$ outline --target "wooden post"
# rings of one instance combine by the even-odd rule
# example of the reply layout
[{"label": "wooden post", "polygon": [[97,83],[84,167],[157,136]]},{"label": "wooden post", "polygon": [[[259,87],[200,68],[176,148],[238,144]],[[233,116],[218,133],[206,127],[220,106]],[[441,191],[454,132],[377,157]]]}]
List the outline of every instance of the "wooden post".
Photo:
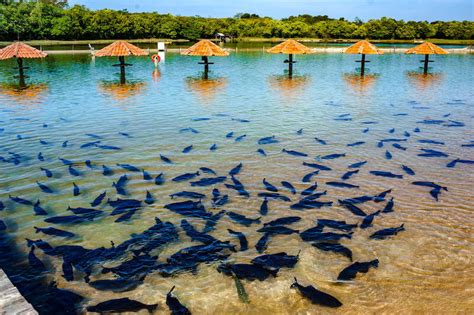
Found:
[{"label": "wooden post", "polygon": [[361,71],[360,75],[363,76],[365,75],[365,69],[366,55],[364,54],[362,54],[361,67]]},{"label": "wooden post", "polygon": [[429,54],[425,54],[424,65],[424,75],[427,75],[428,73],[428,65],[430,61],[429,60]]},{"label": "wooden post", "polygon": [[120,84],[124,84],[126,83],[125,70],[125,61],[124,56],[119,56],[120,65]]},{"label": "wooden post", "polygon": [[203,56],[202,59],[204,66],[204,79],[208,79],[209,65],[209,61],[207,56]]},{"label": "wooden post", "polygon": [[289,78],[292,78],[293,74],[293,54],[289,54]]},{"label": "wooden post", "polygon": [[26,86],[24,73],[23,62],[22,58],[17,58],[17,60],[19,71],[19,84],[20,88],[24,88]]}]

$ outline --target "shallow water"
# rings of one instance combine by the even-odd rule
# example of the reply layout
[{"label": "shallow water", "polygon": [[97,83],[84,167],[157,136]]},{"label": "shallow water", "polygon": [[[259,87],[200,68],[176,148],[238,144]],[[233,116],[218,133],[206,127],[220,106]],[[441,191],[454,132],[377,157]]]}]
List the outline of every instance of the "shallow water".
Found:
[{"label": "shallow water", "polygon": [[[118,244],[154,225],[154,216],[173,223],[179,230],[179,240],[153,252],[162,261],[181,248],[195,245],[179,226],[182,217],[162,207],[172,201],[168,194],[183,190],[191,190],[207,194],[206,207],[216,214],[210,205],[212,187],[190,187],[188,182],[174,183],[168,180],[206,165],[222,176],[241,161],[244,167],[238,177],[252,196],[248,200],[219,184],[219,189],[230,196],[230,202],[222,208],[256,218],[262,201],[256,194],[264,191],[263,178],[278,186],[281,192],[296,201],[279,183],[283,180],[290,181],[300,192],[312,183],[301,183],[302,176],[314,170],[302,165],[303,161],[330,166],[334,170],[321,172],[313,178],[328,195],[320,199],[336,202],[332,207],[302,211],[291,210],[288,203],[270,200],[268,215],[260,220],[265,222],[287,215],[299,215],[303,219],[290,227],[302,231],[314,226],[317,218],[336,219],[358,224],[362,220],[337,204],[338,199],[377,194],[391,188],[396,211],[375,218],[373,227],[365,230],[356,229],[352,239],[340,241],[353,251],[354,261],[380,260],[379,268],[360,275],[353,282],[341,284],[335,281],[339,272],[350,263],[346,257],[318,250],[295,235],[273,237],[265,253],[286,252],[295,256],[301,249],[300,258],[294,269],[282,269],[277,277],[261,282],[242,281],[250,298],[248,306],[240,302],[232,278],[217,272],[218,262],[200,265],[197,274],[183,273],[169,279],[152,272],[135,291],[120,293],[101,292],[89,287],[77,273],[73,282],[66,282],[62,276],[61,258],[46,256],[38,249],[35,254],[50,267],[46,279],[87,298],[81,307],[114,298],[127,297],[149,304],[159,303],[166,314],[165,295],[174,284],[180,301],[196,314],[234,314],[385,313],[470,313],[474,311],[473,290],[474,164],[457,164],[455,168],[447,168],[446,164],[456,158],[474,161],[474,147],[461,147],[474,141],[474,122],[473,57],[469,55],[435,57],[434,74],[427,77],[417,74],[420,57],[400,55],[373,56],[369,67],[372,74],[363,80],[353,75],[357,56],[333,54],[297,57],[297,76],[291,81],[283,77],[283,56],[241,52],[226,58],[213,58],[211,81],[200,80],[198,59],[169,53],[157,72],[148,58],[128,58],[134,66],[127,68],[128,85],[119,85],[115,58],[92,59],[88,56],[51,56],[41,61],[27,61],[33,85],[21,92],[4,83],[0,90],[0,155],[8,159],[11,151],[21,155],[21,164],[0,163],[0,200],[7,206],[0,216],[8,227],[6,233],[18,246],[19,260],[27,260],[26,238],[47,240],[51,245],[80,245],[87,248],[110,247],[110,240]],[[86,207],[100,193],[106,190],[108,198],[115,199],[117,194],[111,184],[124,174],[131,178],[127,186],[130,197],[143,200],[148,189],[158,201],[140,210],[129,222],[115,223],[116,217],[106,216],[89,223],[56,227],[76,233],[79,237],[69,240],[34,233],[34,226],[47,227],[43,216],[35,216],[31,207],[16,204],[7,199],[9,194],[35,201],[39,199],[50,216],[70,214],[66,207]],[[238,244],[227,232],[228,228],[245,232],[250,250],[231,254],[230,262],[248,263],[258,255],[254,245],[261,236],[255,225],[244,227],[224,216],[210,234],[218,239]],[[311,304],[290,287],[294,276],[304,285],[312,285],[337,297],[345,305],[335,310]],[[369,161],[347,183],[359,185],[360,189],[346,189],[327,186],[327,181],[339,181],[349,164],[365,160]],[[163,171],[168,182],[161,187],[145,181],[140,173],[132,173],[116,167],[116,163],[129,163],[156,175]],[[407,230],[388,240],[369,240],[367,236],[380,229],[403,224]],[[429,195],[429,188],[411,185],[414,180],[432,181],[449,188],[441,193],[438,202]],[[104,144],[122,147],[121,151],[108,151],[93,147],[82,149],[81,145],[95,140],[88,133],[100,135]],[[380,149],[377,141],[387,138],[405,138],[404,131],[410,132],[404,152],[387,143]],[[15,72],[13,62],[3,62],[0,81],[10,83]],[[73,160],[84,176],[72,177],[57,157]],[[98,166],[105,165],[115,168],[114,177],[104,177],[100,168],[91,170],[82,163],[88,159]],[[448,158],[428,158],[418,156],[422,147],[449,153]],[[382,170],[405,175],[402,180],[370,175],[370,170]],[[418,123],[426,119],[464,122],[462,127]],[[258,146],[258,138],[275,135],[280,143]],[[361,206],[368,214],[380,209],[386,204],[370,202]],[[316,161],[316,157],[335,153],[347,153],[340,159]],[[308,153],[308,158],[292,156],[281,152],[282,148]],[[56,191],[50,195],[41,192],[35,181],[47,184]],[[39,166],[50,169],[55,175],[51,180],[45,177]],[[416,172],[415,176],[406,175],[400,167],[406,164]],[[445,145],[419,143],[420,138],[442,141]],[[204,226],[202,219],[186,218],[197,228]],[[175,161],[172,165],[164,164],[159,157],[161,153]],[[72,182],[81,188],[81,196],[72,196]],[[181,150],[191,144],[195,148],[185,155]],[[199,133],[179,132],[188,127],[195,128]],[[35,158],[40,150],[46,159],[43,163]],[[257,154],[258,147],[265,149],[267,158]],[[347,147],[357,141],[366,141],[362,146]],[[98,273],[91,276],[93,280],[107,278]],[[326,140],[327,146],[316,142],[314,137]],[[393,154],[391,161],[385,158],[386,149]],[[99,209],[110,212],[111,208],[104,203]],[[231,140],[224,136],[232,130],[235,135]],[[214,142],[219,148],[215,151],[208,150]],[[247,134],[240,143],[233,138]],[[64,149],[61,145],[67,139],[70,145]],[[209,117],[207,121],[194,121],[200,117]],[[349,122],[334,119],[352,117]],[[130,138],[122,136],[119,132],[130,133]]]}]

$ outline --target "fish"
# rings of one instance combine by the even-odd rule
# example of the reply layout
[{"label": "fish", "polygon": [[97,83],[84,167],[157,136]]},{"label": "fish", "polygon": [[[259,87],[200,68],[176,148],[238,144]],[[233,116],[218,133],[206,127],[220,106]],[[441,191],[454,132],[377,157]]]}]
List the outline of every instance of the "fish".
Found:
[{"label": "fish", "polygon": [[158,174],[155,178],[154,183],[155,181],[155,185],[159,186],[163,185],[165,181],[164,176],[164,175],[165,174],[162,173]]},{"label": "fish", "polygon": [[347,180],[351,178],[349,177],[351,177],[359,172],[359,170],[355,170],[353,171],[349,171],[344,174],[343,175],[341,178],[343,180]]},{"label": "fish", "polygon": [[143,176],[143,180],[148,181],[153,180],[153,178],[148,172],[143,169],[142,172]]},{"label": "fish", "polygon": [[240,119],[232,118],[233,121],[242,122],[242,123],[246,123],[250,122],[250,120],[244,119]]},{"label": "fish", "polygon": [[40,139],[40,144],[44,145],[48,145],[50,143],[44,140]]},{"label": "fish", "polygon": [[363,221],[360,226],[361,229],[365,229],[372,226],[373,219],[381,213],[381,210],[379,210],[371,214],[366,216],[363,220]]},{"label": "fish", "polygon": [[146,198],[145,198],[144,202],[149,205],[153,204],[155,201],[155,200],[150,192],[147,190],[146,194]]},{"label": "fish", "polygon": [[444,120],[427,119],[421,121],[417,121],[417,123],[426,124],[441,124],[445,122]]},{"label": "fish", "polygon": [[53,177],[53,173],[49,170],[45,168],[41,167],[40,168],[41,170],[45,172],[46,177],[50,178]]},{"label": "fish", "polygon": [[95,139],[103,139],[103,137],[95,134],[87,133],[89,134],[85,134],[88,136]]},{"label": "fish", "polygon": [[168,164],[173,164],[173,162],[169,158],[165,156],[160,154],[160,159],[164,162]]},{"label": "fish", "polygon": [[457,163],[466,164],[474,164],[474,160],[454,159],[456,160],[454,160],[450,162],[446,165],[447,168],[451,168],[455,167]]},{"label": "fish", "polygon": [[209,218],[212,214],[208,213],[201,202],[195,202],[188,200],[189,201],[178,202],[165,205],[164,208],[165,208],[171,211],[179,214],[185,216],[201,218]]},{"label": "fish", "polygon": [[9,199],[14,202],[19,204],[32,206],[34,204],[29,200],[28,200],[18,197],[16,197],[9,195]]},{"label": "fish", "polygon": [[240,279],[245,279],[251,281],[257,280],[262,281],[266,280],[270,277],[276,277],[279,270],[270,270],[263,267],[259,265],[253,264],[222,264],[217,267],[218,271],[225,274],[230,276],[233,274]]},{"label": "fish", "polygon": [[211,119],[207,117],[199,117],[197,118],[192,118],[192,121],[206,121]]},{"label": "fish", "polygon": [[75,234],[70,232],[54,228],[55,227],[40,228],[35,226],[34,228],[37,234],[38,233],[42,233],[48,235],[60,237],[69,238],[75,237]]},{"label": "fish", "polygon": [[365,141],[356,141],[358,142],[354,142],[346,145],[346,146],[351,147],[358,146],[362,145],[366,143]]},{"label": "fish", "polygon": [[38,201],[34,204],[33,209],[35,213],[35,215],[47,215],[48,213],[42,208],[40,204],[40,200],[36,200]]},{"label": "fish", "polygon": [[392,189],[390,189],[385,191],[384,191],[379,194],[375,196],[374,197],[373,199],[376,203],[384,201],[387,194],[391,193]]},{"label": "fish", "polygon": [[290,209],[295,210],[316,209],[314,208],[318,209],[324,207],[331,207],[333,203],[331,202],[323,202],[315,200],[314,200],[303,199],[298,202],[290,206]]},{"label": "fish", "polygon": [[172,199],[177,198],[185,198],[196,199],[200,200],[205,198],[206,196],[203,194],[195,192],[183,191],[181,192],[179,192],[171,194],[170,196]]},{"label": "fish", "polygon": [[69,215],[67,216],[57,216],[48,218],[44,220],[44,221],[48,223],[59,224],[72,224],[81,223],[89,221],[93,221],[94,217],[92,216],[83,216],[73,215]]},{"label": "fish", "polygon": [[218,149],[218,148],[217,144],[215,144],[211,145],[212,146],[208,149],[211,151],[214,151]]},{"label": "fish", "polygon": [[246,291],[245,292],[245,288],[242,283],[233,272],[232,275],[232,276],[234,280],[239,298],[242,302],[247,304],[250,303],[248,295]]},{"label": "fish", "polygon": [[217,175],[217,173],[213,170],[209,168],[205,167],[201,167],[200,170],[204,173],[208,174]]},{"label": "fish", "polygon": [[298,130],[297,129],[296,134],[300,135],[303,134],[303,129],[302,128]]},{"label": "fish", "polygon": [[317,189],[318,185],[317,183],[314,184],[304,190],[299,194],[302,196],[308,196],[312,194],[313,194],[313,192]]},{"label": "fish", "polygon": [[239,164],[230,170],[229,173],[230,176],[234,176],[239,174],[243,166],[243,165],[244,164],[240,163]]},{"label": "fish", "polygon": [[296,194],[296,190],[294,186],[290,183],[286,181],[282,181],[281,184],[281,185],[289,190],[292,194]]},{"label": "fish", "polygon": [[94,141],[92,142],[86,143],[80,146],[80,148],[86,148],[96,146],[100,143],[102,142],[99,139],[98,141]]},{"label": "fish", "polygon": [[374,198],[373,196],[369,196],[365,195],[363,196],[355,197],[342,200],[345,202],[353,204],[358,204],[363,203],[374,200]]},{"label": "fish", "polygon": [[312,244],[312,246],[326,252],[332,252],[340,254],[346,257],[351,261],[352,261],[352,251],[348,248],[338,243],[324,242],[317,242]]},{"label": "fish", "polygon": [[344,207],[357,216],[366,217],[367,215],[363,210],[351,203],[345,200],[338,200],[340,205]]},{"label": "fish", "polygon": [[292,224],[300,221],[301,219],[301,217],[295,216],[289,216],[287,217],[282,217],[271,221],[266,223],[264,223],[264,227],[269,226],[279,226]]},{"label": "fish", "polygon": [[366,273],[368,272],[370,268],[378,268],[379,264],[379,260],[378,259],[374,259],[374,260],[366,262],[355,262],[342,270],[339,274],[337,278],[337,280],[342,281],[346,281],[354,279],[357,275],[357,273]]},{"label": "fish", "polygon": [[234,132],[230,132],[228,133],[227,133],[225,137],[228,138],[232,138],[234,136]]},{"label": "fish", "polygon": [[264,268],[271,270],[278,270],[282,268],[294,268],[299,259],[299,255],[293,256],[288,254],[284,252],[278,252],[280,253],[262,255],[252,259],[251,263],[255,265],[259,265]]},{"label": "fish", "polygon": [[73,176],[80,176],[83,174],[77,170],[75,168],[74,169],[72,165],[69,165],[68,169],[69,173]]},{"label": "fish", "polygon": [[309,155],[307,154],[302,152],[291,150],[282,149],[283,154],[284,153],[288,153],[287,154],[299,157],[306,157]]},{"label": "fish", "polygon": [[344,221],[333,220],[327,219],[317,219],[317,223],[319,226],[328,227],[335,229],[338,229],[344,231],[350,231],[357,227],[357,224],[349,224]]},{"label": "fish", "polygon": [[424,152],[417,155],[423,157],[448,157],[449,155],[443,152],[435,150],[430,149],[426,149],[422,148],[423,149],[419,149]]},{"label": "fish", "polygon": [[246,190],[244,186],[239,180],[232,176],[231,179],[233,183],[233,185],[230,185],[226,184],[226,187],[236,189],[239,195],[249,199],[250,195]]},{"label": "fish", "polygon": [[76,196],[80,195],[80,189],[73,181],[73,196]]},{"label": "fish", "polygon": [[126,192],[125,186],[128,180],[128,179],[127,175],[122,175],[116,183],[115,182],[111,185],[116,189],[118,195],[127,195],[127,190]]},{"label": "fish", "polygon": [[368,238],[373,239],[379,239],[377,240],[385,239],[398,234],[399,232],[404,231],[405,231],[404,224],[403,224],[398,227],[382,229],[375,232]]},{"label": "fish", "polygon": [[401,167],[403,170],[404,171],[409,175],[413,175],[412,176],[416,175],[414,171],[409,167],[405,165],[402,165]]},{"label": "fish", "polygon": [[261,215],[267,215],[268,213],[268,200],[269,199],[265,198],[260,207],[260,211],[259,211]]},{"label": "fish", "polygon": [[239,136],[235,138],[235,142],[240,142],[248,135],[245,134],[240,136]]},{"label": "fish", "polygon": [[94,169],[94,165],[93,165],[91,160],[86,160],[85,163],[85,165],[91,169]]},{"label": "fish", "polygon": [[3,202],[1,200],[0,203],[0,211],[3,211],[5,208],[5,206]]},{"label": "fish", "polygon": [[411,136],[409,132],[407,131],[405,131],[404,134],[405,137],[410,137]]},{"label": "fish", "polygon": [[124,213],[113,222],[117,222],[115,223],[125,222],[131,220],[132,216],[135,215],[138,210],[139,209],[133,209],[129,210]]},{"label": "fish", "polygon": [[361,186],[346,183],[342,182],[333,181],[329,182],[326,182],[326,186],[327,185],[339,188],[347,188],[351,189],[354,188],[358,188]]},{"label": "fish", "polygon": [[37,181],[38,182],[36,182],[38,186],[41,190],[42,192],[50,194],[54,193],[54,191],[49,187],[48,186]]},{"label": "fish", "polygon": [[159,304],[153,304],[149,305],[127,298],[120,298],[118,299],[114,299],[99,303],[93,306],[89,306],[86,308],[88,312],[105,313],[110,313],[133,312],[137,312],[143,309],[147,310],[150,313],[156,310]]},{"label": "fish", "polygon": [[97,145],[98,148],[106,150],[112,150],[116,151],[121,150],[121,148],[116,146],[104,145]]},{"label": "fish", "polygon": [[232,235],[235,236],[239,239],[240,247],[240,251],[246,251],[248,248],[248,242],[244,233],[236,231],[229,229],[226,230]]},{"label": "fish", "polygon": [[323,145],[327,145],[327,142],[326,141],[316,137],[314,139],[319,143]]},{"label": "fish", "polygon": [[300,236],[303,241],[308,242],[331,241],[338,241],[343,238],[351,239],[352,237],[353,232],[345,233],[322,232],[323,228],[322,226],[317,226],[312,228],[311,228],[304,231],[300,233]]},{"label": "fish", "polygon": [[268,136],[270,137],[265,137],[260,139],[257,141],[258,145],[264,145],[276,143],[280,142],[274,137],[276,136]]},{"label": "fish", "polygon": [[309,167],[318,169],[324,171],[330,171],[333,170],[329,167],[322,165],[314,163],[311,163],[303,162],[303,165]]},{"label": "fish", "polygon": [[369,128],[365,128],[362,132],[364,133],[368,133],[370,129]]},{"label": "fish", "polygon": [[176,177],[172,179],[172,181],[177,182],[187,181],[192,179],[200,175],[199,171],[195,173],[187,173],[177,176]]},{"label": "fish", "polygon": [[236,213],[232,211],[229,211],[226,213],[228,217],[229,216],[230,219],[237,223],[248,227],[252,225],[253,224],[260,224],[260,217],[255,219],[252,219],[240,214]]},{"label": "fish", "polygon": [[448,191],[448,188],[446,187],[444,187],[433,182],[423,181],[416,181],[411,183],[414,185],[419,186],[428,187],[436,189],[442,189],[446,191]]},{"label": "fish", "polygon": [[385,155],[386,159],[391,160],[392,158],[392,154],[387,150],[385,153]]},{"label": "fish", "polygon": [[300,230],[295,230],[281,225],[278,225],[274,226],[264,226],[264,227],[257,230],[257,232],[264,233],[271,235],[271,236],[276,235],[285,235],[298,234]]},{"label": "fish", "polygon": [[426,139],[422,139],[417,141],[420,143],[427,144],[444,145],[445,145],[445,143],[441,141],[432,140]]},{"label": "fish", "polygon": [[359,168],[363,166],[368,162],[366,161],[360,161],[362,162],[357,162],[352,164],[347,167],[349,168]]},{"label": "fish", "polygon": [[393,143],[392,145],[393,147],[403,151],[406,151],[407,149],[408,148],[404,147],[397,143]]},{"label": "fish", "polygon": [[101,204],[106,195],[106,191],[104,191],[104,192],[97,196],[90,204],[92,207],[95,207]]},{"label": "fish", "polygon": [[46,270],[46,267],[43,262],[39,259],[38,259],[34,253],[36,247],[33,245],[32,247],[31,245],[30,251],[28,255],[28,259],[30,267],[31,267],[37,271],[42,271]]},{"label": "fish", "polygon": [[133,137],[128,133],[122,132],[118,132],[118,134],[128,138],[129,138]]},{"label": "fish", "polygon": [[347,155],[345,154],[330,154],[328,155],[322,156],[321,159],[324,160],[330,160],[339,158],[344,157]]},{"label": "fish", "polygon": [[189,132],[196,134],[200,133],[199,132],[199,131],[193,128],[189,127],[190,128],[184,128],[179,130],[180,133]]},{"label": "fish", "polygon": [[143,283],[143,277],[140,279],[130,279],[122,278],[107,280],[98,280],[89,282],[88,284],[95,289],[101,291],[109,291],[118,293],[130,291],[135,289]]},{"label": "fish", "polygon": [[299,291],[301,295],[308,299],[312,304],[316,304],[328,307],[336,308],[344,305],[338,299],[333,296],[329,294],[319,290],[310,285],[308,286],[303,286],[299,284],[297,278],[294,278],[295,282],[291,286],[291,288],[295,288]]},{"label": "fish", "polygon": [[206,217],[206,222],[204,227],[202,231],[202,233],[207,233],[214,230],[216,225],[226,212],[226,210],[221,210],[221,211],[215,214],[210,215],[207,219]]},{"label": "fish", "polygon": [[182,151],[182,153],[187,154],[185,153],[189,153],[193,148],[193,145],[192,145],[185,147]]},{"label": "fish", "polygon": [[135,172],[141,172],[143,171],[139,168],[135,166],[128,164],[118,164],[116,165],[128,171]]},{"label": "fish", "polygon": [[68,145],[69,140],[67,140],[63,142],[62,145],[63,148],[67,147]]},{"label": "fish", "polygon": [[73,165],[73,162],[69,160],[61,158],[58,159],[64,164],[64,165],[69,166]]},{"label": "fish", "polygon": [[291,202],[291,199],[286,196],[282,195],[278,193],[266,192],[260,192],[262,193],[258,193],[258,196],[262,198],[266,198],[280,200],[287,202]]},{"label": "fish", "polygon": [[104,165],[102,165],[103,171],[103,176],[110,176],[114,174],[112,173],[114,173],[112,169]]},{"label": "fish", "polygon": [[275,186],[270,183],[264,178],[263,181],[264,187],[265,185],[266,190],[273,192],[278,192],[278,190]]},{"label": "fish", "polygon": [[315,171],[307,174],[302,178],[302,182],[306,183],[311,182],[312,177],[318,175],[320,171],[318,170]]},{"label": "fish", "polygon": [[262,149],[260,148],[256,151],[263,156],[267,156],[266,152]]},{"label": "fish", "polygon": [[88,208],[79,207],[75,208],[71,208],[69,205],[67,210],[72,212],[77,215],[96,216],[100,215],[102,212],[102,211],[94,209]]},{"label": "fish", "polygon": [[220,183],[221,183],[227,179],[227,177],[225,176],[218,176],[220,177],[206,178],[202,178],[197,181],[190,182],[191,186],[197,186],[201,187],[214,185]]},{"label": "fish", "polygon": [[402,179],[403,177],[403,175],[396,174],[386,171],[370,171],[369,173],[376,176],[383,177],[393,178]]},{"label": "fish", "polygon": [[191,313],[178,299],[178,298],[173,295],[172,292],[175,288],[175,286],[173,286],[169,292],[167,294],[166,299],[166,303],[172,315],[191,315]]}]

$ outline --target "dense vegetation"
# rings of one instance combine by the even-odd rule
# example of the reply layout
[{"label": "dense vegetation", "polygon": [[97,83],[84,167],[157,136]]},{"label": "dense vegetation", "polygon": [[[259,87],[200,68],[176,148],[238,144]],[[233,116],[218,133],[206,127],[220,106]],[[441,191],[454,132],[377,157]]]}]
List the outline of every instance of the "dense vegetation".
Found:
[{"label": "dense vegetation", "polygon": [[60,40],[103,39],[111,39],[124,38],[128,39],[145,38],[193,39],[204,38],[212,38],[218,31],[236,37],[290,38],[295,37],[303,38],[342,39],[362,38],[379,39],[423,39],[428,38],[451,39],[474,39],[474,22],[470,21],[434,22],[397,20],[390,18],[375,19],[364,22],[358,19],[351,21],[343,19],[332,19],[327,16],[300,15],[278,20],[253,14],[238,14],[232,18],[212,18],[176,16],[154,12],[146,13],[130,13],[124,10],[120,11],[106,9],[94,11],[78,5],[69,8],[66,1],[49,0],[13,2],[8,0],[0,0],[0,40],[11,40],[56,39]]}]

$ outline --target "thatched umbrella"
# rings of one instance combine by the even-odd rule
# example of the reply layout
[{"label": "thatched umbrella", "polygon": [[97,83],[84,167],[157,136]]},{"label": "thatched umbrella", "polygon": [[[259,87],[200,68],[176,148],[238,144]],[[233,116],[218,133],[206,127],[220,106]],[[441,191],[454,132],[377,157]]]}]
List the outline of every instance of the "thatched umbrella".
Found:
[{"label": "thatched umbrella", "polygon": [[440,47],[430,42],[425,42],[413,48],[412,48],[405,52],[407,54],[416,54],[425,55],[425,59],[420,62],[424,62],[424,74],[426,75],[428,72],[428,64],[431,62],[435,62],[429,60],[429,55],[433,54],[440,55],[444,55],[448,54],[448,52]]},{"label": "thatched umbrella", "polygon": [[212,56],[227,56],[230,54],[220,47],[209,40],[202,40],[185,50],[181,52],[181,55],[192,56],[201,56],[203,61],[198,64],[204,64],[204,79],[208,79],[209,65],[214,63],[210,63],[208,58]]},{"label": "thatched umbrella", "polygon": [[365,55],[368,54],[382,54],[384,53],[380,50],[374,45],[365,40],[362,40],[358,42],[347,48],[344,52],[344,53],[349,54],[361,54],[362,56],[361,60],[355,62],[360,62],[361,64],[361,71],[360,75],[363,76],[365,75],[365,63],[367,63],[371,61],[367,61]]},{"label": "thatched umbrella", "polygon": [[47,54],[41,51],[26,44],[20,42],[16,42],[0,50],[0,60],[3,60],[12,58],[16,58],[17,60],[19,72],[20,87],[25,87],[25,80],[24,69],[28,69],[28,67],[23,67],[23,59],[38,58],[43,58],[47,56]]},{"label": "thatched umbrella", "polygon": [[306,46],[292,39],[289,39],[267,50],[268,53],[281,54],[289,54],[289,58],[283,62],[288,64],[289,77],[291,78],[293,74],[293,64],[297,62],[293,60],[293,54],[307,54],[312,52],[312,50]]},{"label": "thatched umbrella", "polygon": [[120,66],[121,76],[121,81],[120,79],[121,84],[125,84],[125,66],[131,66],[131,64],[125,64],[125,56],[144,56],[149,54],[145,51],[134,45],[122,40],[119,40],[103,48],[95,53],[94,56],[99,57],[119,57],[119,64],[113,66]]}]

